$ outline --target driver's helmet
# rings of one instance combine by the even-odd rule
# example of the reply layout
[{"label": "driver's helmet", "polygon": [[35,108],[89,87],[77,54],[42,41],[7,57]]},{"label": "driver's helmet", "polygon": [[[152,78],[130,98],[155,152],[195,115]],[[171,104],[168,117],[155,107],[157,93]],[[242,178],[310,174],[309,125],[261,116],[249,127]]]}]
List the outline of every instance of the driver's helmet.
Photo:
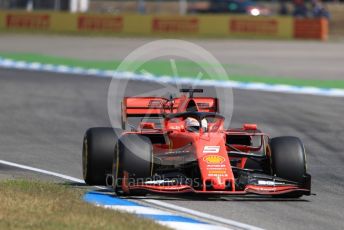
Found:
[{"label": "driver's helmet", "polygon": [[199,131],[200,127],[200,123],[197,119],[190,117],[189,117],[185,119],[185,126],[186,130],[191,132],[195,132]]}]

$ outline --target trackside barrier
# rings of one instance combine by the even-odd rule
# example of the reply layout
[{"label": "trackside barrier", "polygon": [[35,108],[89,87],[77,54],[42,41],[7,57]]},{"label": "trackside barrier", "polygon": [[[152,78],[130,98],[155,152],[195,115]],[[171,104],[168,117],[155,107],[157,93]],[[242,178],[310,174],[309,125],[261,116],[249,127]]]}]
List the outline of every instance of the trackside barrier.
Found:
[{"label": "trackside barrier", "polygon": [[295,19],[294,22],[294,38],[309,39],[314,39],[327,40],[329,31],[328,26],[328,20],[326,19]]},{"label": "trackside barrier", "polygon": [[126,14],[115,15],[107,14],[76,14],[40,11],[36,12],[14,11],[0,11],[0,30],[23,31],[68,32],[79,33],[96,33],[120,35],[149,36],[178,37],[184,36],[205,37],[231,37],[254,38],[287,39],[299,38],[306,39],[317,39],[326,40],[328,36],[328,24],[326,19],[295,19],[291,17],[281,17],[277,16],[269,17],[257,17],[242,15],[190,15],[186,16],[172,15],[148,15]]}]

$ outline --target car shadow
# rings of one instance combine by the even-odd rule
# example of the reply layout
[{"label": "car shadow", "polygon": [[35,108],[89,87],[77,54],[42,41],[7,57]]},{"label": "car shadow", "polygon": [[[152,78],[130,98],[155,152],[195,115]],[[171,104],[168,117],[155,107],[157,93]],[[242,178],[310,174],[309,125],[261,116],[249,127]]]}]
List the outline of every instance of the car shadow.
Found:
[{"label": "car shadow", "polygon": [[194,194],[190,195],[164,195],[164,196],[152,194],[148,194],[147,196],[129,196],[123,197],[130,200],[143,200],[148,199],[166,201],[200,201],[204,202],[209,201],[217,201],[221,202],[225,201],[240,202],[279,202],[283,201],[290,202],[310,202],[309,200],[302,198],[284,198],[268,196],[249,195],[243,196],[232,195],[224,196],[214,196]]}]

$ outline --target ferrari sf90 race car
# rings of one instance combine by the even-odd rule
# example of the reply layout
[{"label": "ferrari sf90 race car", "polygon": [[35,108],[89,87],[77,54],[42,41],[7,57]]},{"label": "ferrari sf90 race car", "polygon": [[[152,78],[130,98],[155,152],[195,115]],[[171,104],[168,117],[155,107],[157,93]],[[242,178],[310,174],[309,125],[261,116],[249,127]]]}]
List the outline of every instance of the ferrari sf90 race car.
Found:
[{"label": "ferrari sf90 race car", "polygon": [[[311,176],[307,173],[305,148],[303,144],[299,138],[290,136],[272,138],[258,129],[256,124],[243,124],[242,128],[230,129],[224,129],[224,117],[219,114],[218,99],[209,97],[194,97],[193,93],[202,93],[201,89],[182,89],[183,95],[179,98],[139,97],[132,97],[124,98],[122,105],[122,128],[90,128],[85,134],[83,144],[83,174],[85,182],[90,185],[103,185],[112,186],[116,193],[122,195],[142,195],[148,193],[187,193],[229,195],[244,195],[249,194],[268,195],[278,197],[298,197],[311,194]],[[138,123],[135,127],[128,122],[132,118],[138,119]]]}]

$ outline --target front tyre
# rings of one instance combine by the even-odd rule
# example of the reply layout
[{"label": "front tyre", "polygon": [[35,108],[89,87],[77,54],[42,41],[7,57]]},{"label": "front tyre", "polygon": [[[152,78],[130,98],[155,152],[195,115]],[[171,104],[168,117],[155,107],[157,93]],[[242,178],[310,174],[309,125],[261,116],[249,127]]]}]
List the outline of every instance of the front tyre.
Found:
[{"label": "front tyre", "polygon": [[123,135],[118,142],[115,153],[114,164],[115,186],[115,191],[122,195],[145,195],[145,191],[139,191],[135,190],[128,193],[124,192],[122,186],[122,180],[125,172],[128,176],[129,182],[130,183],[144,182],[146,179],[151,177],[153,172],[153,155],[152,144],[149,138],[140,135],[132,134],[127,135]]},{"label": "front tyre", "polygon": [[83,142],[82,165],[83,163],[83,177],[87,185],[106,185],[106,174],[111,173],[112,169],[112,164],[115,147],[122,130],[105,127],[100,127],[98,128],[91,128],[86,131]]},{"label": "front tyre", "polygon": [[[270,142],[271,152],[271,166],[273,175],[288,180],[299,183],[301,185],[305,183],[306,174],[306,156],[304,146],[301,140],[296,137],[287,136],[285,137],[280,137],[272,138]],[[296,193],[286,194],[282,197],[290,197],[294,198],[301,197],[303,193],[294,192]]]}]

